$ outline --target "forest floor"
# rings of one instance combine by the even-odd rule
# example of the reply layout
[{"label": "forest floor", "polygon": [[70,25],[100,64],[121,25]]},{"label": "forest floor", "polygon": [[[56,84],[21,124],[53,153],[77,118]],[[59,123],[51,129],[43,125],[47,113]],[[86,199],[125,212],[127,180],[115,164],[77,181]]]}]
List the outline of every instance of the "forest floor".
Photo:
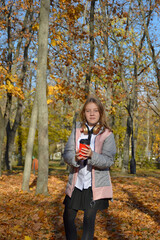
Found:
[{"label": "forest floor", "polygon": [[[54,240],[65,240],[65,237],[63,223],[63,210],[64,208],[63,201],[65,194],[65,188],[68,177],[66,166],[59,166],[56,162],[51,164],[48,182],[49,196],[35,195],[36,183],[37,175],[31,174],[30,183],[30,193],[21,191],[23,174],[21,169],[16,169],[9,174],[4,172],[0,180],[0,240]],[[114,201],[110,203],[109,209],[97,212],[94,240],[148,240],[156,240],[160,239],[160,170],[142,170],[137,170],[137,174],[133,175],[129,174],[123,175],[119,172],[115,170],[111,171],[114,195]],[[79,211],[77,217],[76,222],[79,239],[81,239],[82,231],[83,211]]]}]

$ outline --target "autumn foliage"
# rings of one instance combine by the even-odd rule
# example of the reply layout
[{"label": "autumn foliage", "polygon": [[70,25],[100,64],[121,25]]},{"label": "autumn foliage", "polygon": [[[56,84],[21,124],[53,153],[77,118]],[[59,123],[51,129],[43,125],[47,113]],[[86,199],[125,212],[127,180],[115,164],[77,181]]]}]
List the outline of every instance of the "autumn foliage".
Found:
[{"label": "autumn foliage", "polygon": [[[67,174],[63,168],[63,175],[56,172],[50,173],[48,184],[49,196],[35,195],[37,179],[32,173],[30,180],[30,192],[21,192],[23,172],[13,172],[9,175],[10,171],[17,163],[23,167],[28,133],[36,86],[38,43],[40,1],[1,1],[0,6],[0,27],[2,43],[0,50],[0,177],[2,173],[0,180],[0,240],[12,240],[16,239],[33,240],[61,240],[65,239],[63,223],[63,203]],[[90,82],[89,91],[98,95],[105,106],[107,115],[112,127],[115,136],[117,151],[115,162],[118,167],[122,168],[125,152],[128,153],[126,165],[129,166],[131,148],[130,139],[132,130],[135,146],[135,157],[137,166],[157,166],[160,156],[160,127],[159,120],[160,116],[159,45],[159,25],[155,22],[159,20],[160,6],[159,1],[102,1],[95,1],[94,24],[94,60],[91,67],[92,76]],[[49,155],[62,151],[72,128],[73,119],[85,98],[85,84],[90,65],[90,6],[93,1],[69,0],[51,1],[50,6],[47,69],[47,99],[49,114],[48,124],[49,148]],[[119,176],[113,174],[112,178],[114,193],[114,201],[110,203],[109,210],[97,213],[95,232],[95,239],[102,240],[141,240],[156,240],[160,238],[160,223],[159,170],[155,170],[151,175]],[[77,222],[79,240],[82,234],[82,212],[79,212]],[[37,131],[33,148],[33,155],[38,156],[37,137]],[[129,120],[133,123],[128,125]],[[129,139],[125,141],[127,135]]]},{"label": "autumn foliage", "polygon": [[[49,138],[51,149],[55,148],[54,144],[59,144],[62,138],[65,143],[70,133],[75,112],[79,111],[80,107],[86,96],[86,77],[90,69],[92,73],[90,81],[89,92],[97,94],[103,102],[116,139],[117,151],[117,162],[130,151],[130,134],[126,133],[128,117],[132,117],[132,127],[134,137],[136,161],[143,163],[147,160],[150,165],[155,163],[153,159],[157,161],[160,155],[159,106],[159,69],[158,65],[159,57],[159,25],[155,23],[159,18],[159,1],[95,1],[94,18],[94,30],[93,34],[94,40],[94,53],[92,65],[90,67],[90,56],[91,52],[90,39],[90,17],[92,1],[70,0],[62,0],[60,1],[50,1],[47,70],[47,99],[49,114]],[[0,50],[0,124],[3,128],[3,133],[0,137],[0,158],[2,163],[2,155],[5,155],[5,166],[8,170],[13,166],[11,156],[15,155],[13,160],[24,163],[18,151],[21,147],[21,156],[26,156],[26,145],[31,114],[36,89],[38,53],[38,33],[40,25],[39,13],[40,9],[40,1],[16,1],[4,1],[0,4],[1,22],[0,29],[2,37],[2,46]],[[33,155],[37,154],[37,147],[35,143]],[[4,137],[7,125],[11,126],[7,128],[8,136]],[[129,155],[125,164],[128,165]],[[21,134],[16,134],[21,129]],[[125,136],[129,135],[125,142]],[[118,164],[122,167],[123,162]],[[50,150],[49,154],[54,153]]]}]

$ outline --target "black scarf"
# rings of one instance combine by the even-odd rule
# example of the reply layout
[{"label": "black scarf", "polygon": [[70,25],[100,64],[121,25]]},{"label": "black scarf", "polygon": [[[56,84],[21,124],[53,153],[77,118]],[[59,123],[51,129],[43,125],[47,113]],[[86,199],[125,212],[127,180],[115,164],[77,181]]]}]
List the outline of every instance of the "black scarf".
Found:
[{"label": "black scarf", "polygon": [[[91,139],[92,133],[93,135],[93,130],[94,126],[90,131],[89,129],[90,128],[86,125],[88,129],[88,137],[87,139],[82,139],[81,138],[80,143],[88,145],[90,145]],[[87,158],[86,161],[85,159],[83,165],[86,166],[87,162]]]}]

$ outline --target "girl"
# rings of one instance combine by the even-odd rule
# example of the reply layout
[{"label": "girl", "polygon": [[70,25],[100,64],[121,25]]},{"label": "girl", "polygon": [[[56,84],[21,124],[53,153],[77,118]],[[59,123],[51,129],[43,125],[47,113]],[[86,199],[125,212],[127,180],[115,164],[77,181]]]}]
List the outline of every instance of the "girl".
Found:
[{"label": "girl", "polygon": [[[63,218],[66,236],[66,240],[77,240],[77,233],[75,223],[75,218],[78,210],[82,210],[84,211],[82,240],[92,240],[94,236],[94,229],[97,210],[102,210],[108,208],[109,202],[112,198],[112,189],[109,171],[110,166],[114,163],[114,156],[116,152],[116,148],[113,134],[106,121],[104,108],[100,100],[93,96],[89,96],[85,103],[80,114],[81,119],[81,123],[76,123],[77,126],[73,130],[66,144],[63,157],[65,162],[70,165],[70,169],[69,180],[66,189],[66,196],[64,200],[65,208]],[[79,147],[82,146],[82,142],[86,144],[79,152]]]}]

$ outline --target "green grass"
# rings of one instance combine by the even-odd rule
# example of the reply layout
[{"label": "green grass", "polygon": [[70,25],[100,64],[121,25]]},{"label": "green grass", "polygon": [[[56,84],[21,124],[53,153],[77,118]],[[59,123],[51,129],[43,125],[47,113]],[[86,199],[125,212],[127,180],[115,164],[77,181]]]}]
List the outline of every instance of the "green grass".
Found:
[{"label": "green grass", "polygon": [[60,174],[60,175],[64,174],[68,174],[67,166],[66,164],[62,165],[60,164],[60,160],[56,160],[52,161],[49,161],[49,174],[52,175],[56,175]]},{"label": "green grass", "polygon": [[111,176],[117,177],[120,176],[130,177],[137,176],[141,177],[150,176],[159,177],[160,175],[160,169],[156,169],[155,167],[153,168],[141,168],[137,167],[136,170],[136,174],[130,174],[128,169],[128,173],[122,173],[120,168],[116,167],[112,166],[114,167],[111,167]]}]

